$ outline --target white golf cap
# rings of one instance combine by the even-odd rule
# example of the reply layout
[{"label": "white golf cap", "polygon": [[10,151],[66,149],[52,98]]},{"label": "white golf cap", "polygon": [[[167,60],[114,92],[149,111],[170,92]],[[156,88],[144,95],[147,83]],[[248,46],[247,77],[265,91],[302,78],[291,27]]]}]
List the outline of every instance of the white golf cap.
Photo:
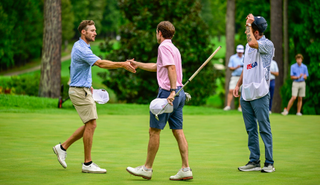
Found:
[{"label": "white golf cap", "polygon": [[149,106],[151,112],[154,114],[159,114],[157,115],[164,113],[171,113],[173,110],[173,106],[169,104],[168,103],[167,99],[165,98],[158,98],[154,99],[150,104],[150,108]]},{"label": "white golf cap", "polygon": [[236,52],[240,53],[244,53],[244,46],[242,45],[238,45],[236,49]]},{"label": "white golf cap", "polygon": [[93,97],[94,101],[100,104],[104,104],[108,102],[109,100],[109,95],[107,91],[103,89],[94,89],[93,92]]}]

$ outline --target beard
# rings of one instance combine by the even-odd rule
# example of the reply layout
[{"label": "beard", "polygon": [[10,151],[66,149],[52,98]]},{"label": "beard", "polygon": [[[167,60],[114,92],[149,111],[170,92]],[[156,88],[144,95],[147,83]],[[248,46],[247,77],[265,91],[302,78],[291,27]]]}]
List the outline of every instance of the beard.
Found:
[{"label": "beard", "polygon": [[94,38],[90,37],[86,35],[85,38],[86,40],[90,42],[94,42],[95,41]]}]

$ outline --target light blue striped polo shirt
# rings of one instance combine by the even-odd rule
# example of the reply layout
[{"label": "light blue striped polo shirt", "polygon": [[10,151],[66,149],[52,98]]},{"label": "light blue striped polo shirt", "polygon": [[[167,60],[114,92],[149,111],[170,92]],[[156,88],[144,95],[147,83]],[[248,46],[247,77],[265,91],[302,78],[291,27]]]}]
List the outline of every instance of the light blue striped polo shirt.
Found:
[{"label": "light blue striped polo shirt", "polygon": [[101,59],[94,54],[93,53],[90,47],[90,44],[87,44],[85,41],[80,38],[74,45],[72,49],[71,56],[71,61],[70,74],[71,84],[70,82],[69,86],[83,87],[87,87],[90,88],[92,85],[92,79],[91,68],[96,61]]}]

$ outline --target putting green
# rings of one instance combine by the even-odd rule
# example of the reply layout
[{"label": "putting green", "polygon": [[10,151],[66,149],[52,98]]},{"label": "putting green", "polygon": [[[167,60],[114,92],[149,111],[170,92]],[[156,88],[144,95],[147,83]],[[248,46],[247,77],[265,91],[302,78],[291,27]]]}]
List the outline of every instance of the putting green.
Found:
[{"label": "putting green", "polygon": [[[175,174],[181,166],[181,160],[176,142],[167,126],[161,133],[160,148],[156,157],[153,169],[153,178],[149,181],[131,175],[125,171],[127,166],[135,167],[144,164],[146,157],[146,152],[148,141],[148,115],[106,115],[100,112],[94,139],[92,153],[93,161],[103,168],[108,170],[107,174],[81,174],[81,164],[83,160],[83,145],[81,139],[68,149],[67,163],[69,168],[63,170],[51,149],[54,145],[65,140],[82,124],[75,110],[68,114],[29,113],[0,113],[0,132],[2,168],[0,168],[0,184],[119,184],[139,184],[143,183],[162,184],[176,184],[181,182],[172,182],[168,180],[170,176]],[[241,114],[231,115],[184,115],[184,131],[189,144],[189,161],[195,178],[187,183],[194,184],[316,184],[320,182],[319,158],[320,154],[320,116],[303,116],[299,117],[294,115],[284,116],[275,113],[270,116],[274,143],[274,156],[276,172],[269,174],[257,172],[239,172],[236,167],[244,165],[248,162],[249,152],[247,146],[247,137]],[[260,139],[261,159],[264,162],[264,145]]]}]

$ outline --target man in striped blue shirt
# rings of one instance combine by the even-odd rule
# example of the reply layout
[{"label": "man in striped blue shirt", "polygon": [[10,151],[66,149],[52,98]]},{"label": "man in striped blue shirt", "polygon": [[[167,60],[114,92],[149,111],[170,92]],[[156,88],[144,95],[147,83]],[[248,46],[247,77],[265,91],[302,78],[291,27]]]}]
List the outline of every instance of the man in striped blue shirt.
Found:
[{"label": "man in striped blue shirt", "polygon": [[92,80],[91,67],[95,65],[101,68],[110,69],[123,68],[131,72],[136,73],[135,68],[131,65],[129,61],[121,62],[115,62],[107,60],[102,60],[93,53],[90,47],[90,42],[94,42],[97,34],[94,22],[91,20],[84,20],[79,24],[78,30],[81,35],[80,39],[73,46],[71,54],[71,60],[70,77],[71,81],[69,91],[69,96],[81,119],[84,125],[77,129],[64,143],[55,145],[53,148],[54,153],[56,154],[61,165],[65,168],[67,167],[65,160],[67,155],[66,151],[73,143],[83,137],[85,159],[82,168],[82,172],[87,173],[106,173],[106,169],[99,168],[99,166],[92,162],[91,155],[93,136],[96,126],[96,119],[98,119],[95,102],[92,96],[93,89],[92,86]]}]

